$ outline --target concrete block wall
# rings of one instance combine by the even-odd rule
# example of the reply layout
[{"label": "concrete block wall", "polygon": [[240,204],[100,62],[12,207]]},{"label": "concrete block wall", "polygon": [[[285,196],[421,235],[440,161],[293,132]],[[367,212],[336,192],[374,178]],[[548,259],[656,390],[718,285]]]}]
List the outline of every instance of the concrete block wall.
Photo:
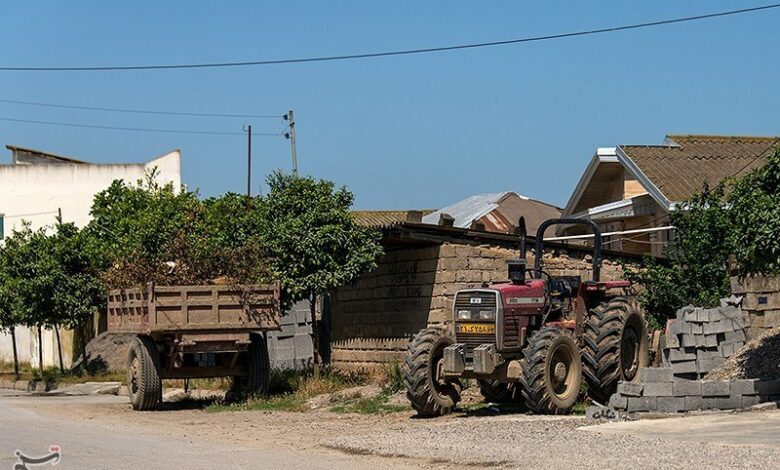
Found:
[{"label": "concrete block wall", "polygon": [[282,325],[281,330],[267,332],[267,340],[270,360],[272,368],[283,369],[304,369],[312,366],[314,356],[313,347],[310,302],[305,300],[294,304],[281,321]]},{"label": "concrete block wall", "polygon": [[760,403],[780,400],[780,380],[743,380],[723,381],[683,380],[675,377],[672,368],[661,368],[651,369],[647,368],[642,371],[641,382],[630,383],[624,382],[619,383],[617,392],[610,399],[608,406],[617,412],[617,416],[621,413],[654,412],[673,413],[703,410],[731,410],[748,408]]},{"label": "concrete block wall", "polygon": [[733,294],[743,297],[742,307],[747,339],[750,340],[759,336],[766,331],[780,326],[780,276],[768,276],[766,277],[752,277],[741,279],[735,277],[731,278],[731,290]]},{"label": "concrete block wall", "polygon": [[688,379],[699,379],[720,365],[742,347],[746,340],[743,315],[736,299],[722,299],[721,307],[708,309],[699,307],[687,306],[677,311],[676,318],[668,321],[665,334],[666,342],[662,357],[664,366],[672,369],[676,377]]},{"label": "concrete block wall", "polygon": [[[332,329],[331,338],[332,362],[335,367],[347,370],[379,370],[387,363],[400,361],[410,339],[420,330],[429,326],[450,328],[452,324],[452,307],[455,293],[460,289],[478,287],[483,284],[507,279],[506,260],[517,257],[517,250],[487,245],[446,243],[432,246],[389,249],[375,270],[363,276],[353,285],[337,289],[332,298]],[[544,253],[546,270],[554,275],[579,275],[586,279],[591,279],[591,255],[575,255],[560,251]],[[621,264],[606,259],[602,264],[602,279],[619,279],[622,273]],[[533,264],[533,254],[528,255],[529,266]]]}]

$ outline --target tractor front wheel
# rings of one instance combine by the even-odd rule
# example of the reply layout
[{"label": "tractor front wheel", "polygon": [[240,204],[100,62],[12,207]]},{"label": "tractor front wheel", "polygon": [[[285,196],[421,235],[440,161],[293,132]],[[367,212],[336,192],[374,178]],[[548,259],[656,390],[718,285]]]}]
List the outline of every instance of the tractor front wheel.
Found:
[{"label": "tractor front wheel", "polygon": [[428,328],[420,331],[410,343],[404,357],[403,374],[403,381],[412,407],[420,416],[427,417],[441,416],[450,413],[460,399],[461,386],[459,382],[446,379],[443,375],[443,363],[444,349],[454,343],[453,338],[443,330],[435,328]]},{"label": "tractor front wheel", "polygon": [[584,326],[583,343],[584,376],[591,399],[605,405],[616,390],[619,381],[633,381],[638,379],[641,368],[647,366],[648,356],[648,340],[645,320],[637,301],[627,297],[616,297],[592,310],[588,319]]},{"label": "tractor front wheel", "polygon": [[522,394],[528,408],[536,413],[549,414],[565,414],[573,407],[578,396],[582,379],[582,365],[579,351],[576,342],[568,331],[558,327],[544,327],[533,335],[523,352],[524,358],[522,365],[523,375],[521,380]]}]

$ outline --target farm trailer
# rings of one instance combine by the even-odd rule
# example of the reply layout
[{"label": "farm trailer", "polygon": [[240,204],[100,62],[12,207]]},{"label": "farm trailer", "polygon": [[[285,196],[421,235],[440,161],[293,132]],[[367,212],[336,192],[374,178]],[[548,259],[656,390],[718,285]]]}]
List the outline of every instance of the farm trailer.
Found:
[{"label": "farm trailer", "polygon": [[216,285],[186,286],[158,286],[150,283],[144,288],[119,289],[110,291],[108,298],[108,333],[136,334],[128,355],[127,368],[127,382],[129,398],[135,410],[152,410],[162,401],[162,379],[183,379],[225,377],[233,377],[232,394],[266,393],[269,383],[270,366],[265,331],[280,329],[280,286],[277,282],[269,285],[224,286]]}]

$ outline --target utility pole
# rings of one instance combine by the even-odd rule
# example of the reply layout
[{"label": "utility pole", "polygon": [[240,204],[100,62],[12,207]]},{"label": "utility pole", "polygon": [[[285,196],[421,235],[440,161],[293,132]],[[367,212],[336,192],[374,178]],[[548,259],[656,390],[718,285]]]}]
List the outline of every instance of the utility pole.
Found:
[{"label": "utility pole", "polygon": [[252,161],[251,154],[252,127],[251,125],[250,125],[245,128],[248,134],[247,151],[247,209],[249,209],[251,204],[251,165]]},{"label": "utility pole", "polygon": [[293,175],[297,175],[297,152],[296,145],[295,126],[294,115],[293,110],[289,110],[287,114],[283,118],[289,122],[289,131],[284,134],[285,138],[289,139],[291,144],[292,167],[292,171]]}]

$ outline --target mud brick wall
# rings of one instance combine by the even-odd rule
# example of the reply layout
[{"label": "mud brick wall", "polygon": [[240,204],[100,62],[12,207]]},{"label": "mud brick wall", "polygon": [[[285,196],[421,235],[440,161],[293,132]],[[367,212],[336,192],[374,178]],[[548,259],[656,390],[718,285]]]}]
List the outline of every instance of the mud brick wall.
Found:
[{"label": "mud brick wall", "polygon": [[[377,269],[365,275],[352,286],[340,288],[333,294],[331,306],[332,311],[331,346],[333,366],[345,370],[366,370],[375,372],[389,364],[400,361],[410,339],[420,330],[429,326],[451,327],[454,296],[459,289],[480,287],[482,283],[507,280],[506,260],[517,257],[517,250],[486,245],[444,244],[431,246],[388,250]],[[545,269],[553,275],[580,275],[585,281],[592,276],[591,255],[570,253],[559,251],[545,252]],[[620,279],[622,271],[619,262],[605,260],[602,264],[601,279]],[[530,267],[533,263],[533,255],[529,254],[528,261]]]},{"label": "mud brick wall", "polygon": [[780,327],[780,275],[771,277],[752,277],[740,280],[737,276],[731,279],[731,290],[734,295],[743,296],[742,308],[745,325],[745,332],[748,340],[752,339],[773,328]]}]

